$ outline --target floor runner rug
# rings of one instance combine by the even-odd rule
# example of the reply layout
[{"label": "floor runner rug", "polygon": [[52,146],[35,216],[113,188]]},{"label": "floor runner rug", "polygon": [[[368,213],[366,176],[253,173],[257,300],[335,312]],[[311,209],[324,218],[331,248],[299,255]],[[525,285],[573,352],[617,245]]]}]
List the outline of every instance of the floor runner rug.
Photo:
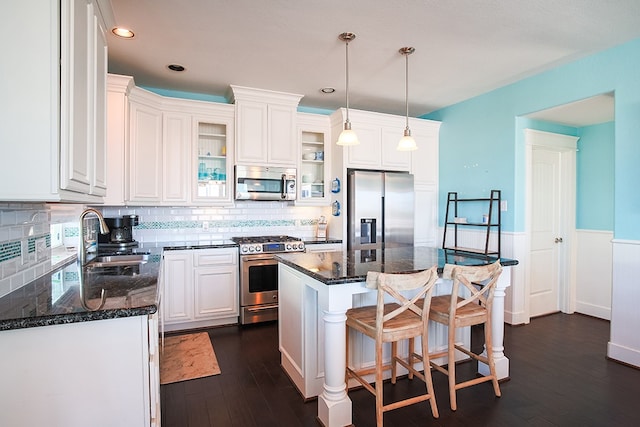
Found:
[{"label": "floor runner rug", "polygon": [[220,370],[208,333],[196,333],[194,334],[188,334],[171,336],[164,338],[164,345],[161,349],[160,358],[160,380],[161,384],[165,384],[210,376],[220,374]]}]

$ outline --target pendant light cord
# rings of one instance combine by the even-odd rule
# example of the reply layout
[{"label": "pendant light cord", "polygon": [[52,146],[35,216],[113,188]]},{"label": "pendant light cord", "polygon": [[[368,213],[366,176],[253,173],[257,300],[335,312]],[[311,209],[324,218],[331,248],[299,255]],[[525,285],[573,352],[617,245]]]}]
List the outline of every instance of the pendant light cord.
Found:
[{"label": "pendant light cord", "polygon": [[346,56],[346,108],[346,122],[349,123],[349,59],[348,50],[349,42],[347,39],[346,44],[346,50],[345,48]]},{"label": "pendant light cord", "polygon": [[408,100],[408,81],[409,77],[408,64],[408,60],[409,54],[405,54],[406,71],[405,76],[405,90],[406,110],[406,129],[409,129],[408,118],[409,111]]}]

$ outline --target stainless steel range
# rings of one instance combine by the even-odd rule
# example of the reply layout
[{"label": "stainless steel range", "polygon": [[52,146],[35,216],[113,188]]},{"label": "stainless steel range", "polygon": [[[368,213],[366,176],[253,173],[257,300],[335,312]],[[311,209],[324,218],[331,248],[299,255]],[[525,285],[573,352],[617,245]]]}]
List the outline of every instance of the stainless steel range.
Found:
[{"label": "stainless steel range", "polygon": [[278,264],[274,254],[288,252],[304,252],[305,246],[301,239],[285,235],[277,236],[233,237],[233,241],[239,244],[240,260],[240,318],[241,324],[249,324],[277,319],[278,307]]}]

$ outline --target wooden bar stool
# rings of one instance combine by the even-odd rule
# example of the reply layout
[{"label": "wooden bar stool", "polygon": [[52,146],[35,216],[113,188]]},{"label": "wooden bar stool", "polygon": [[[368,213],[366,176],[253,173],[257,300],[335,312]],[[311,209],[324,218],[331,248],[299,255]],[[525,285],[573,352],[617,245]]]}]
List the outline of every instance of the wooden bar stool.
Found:
[{"label": "wooden bar stool", "polygon": [[[367,280],[368,285],[377,284],[377,305],[350,309],[346,312],[347,340],[347,362],[346,377],[347,385],[350,377],[357,379],[364,387],[376,397],[376,419],[378,427],[383,426],[383,413],[395,409],[430,399],[431,410],[434,418],[438,418],[438,413],[429,364],[428,341],[428,317],[432,292],[437,278],[437,267],[417,273],[405,274],[391,274],[372,272],[368,273]],[[426,383],[426,393],[421,395],[387,404],[383,404],[383,371],[392,370],[391,383],[396,384],[396,369],[398,363],[410,371],[410,379],[415,375]],[[357,370],[349,368],[349,327],[375,340],[375,367]],[[412,351],[407,361],[397,356],[397,341],[410,339],[410,346],[412,350],[414,337],[421,337],[423,355],[425,355],[424,374],[413,368]],[[391,361],[385,364],[383,360],[383,343],[392,343]],[[375,373],[375,388],[363,376]],[[416,292],[414,296],[409,298],[402,295],[403,290]],[[385,303],[385,297],[394,301]]]},{"label": "wooden bar stool", "polygon": [[[497,261],[491,265],[474,267],[447,264],[444,269],[443,278],[453,280],[452,294],[433,297],[430,308],[429,319],[448,326],[448,349],[442,352],[429,354],[431,359],[448,356],[447,369],[430,361],[432,367],[448,376],[449,384],[450,404],[453,411],[457,410],[456,390],[489,381],[493,383],[494,392],[497,397],[501,396],[494,362],[491,329],[491,315],[492,305],[496,284],[502,270],[501,264]],[[491,374],[457,383],[455,377],[455,349],[469,356],[488,365]],[[455,329],[480,324],[484,324],[484,331],[486,356],[478,355],[463,347],[455,344]]]}]

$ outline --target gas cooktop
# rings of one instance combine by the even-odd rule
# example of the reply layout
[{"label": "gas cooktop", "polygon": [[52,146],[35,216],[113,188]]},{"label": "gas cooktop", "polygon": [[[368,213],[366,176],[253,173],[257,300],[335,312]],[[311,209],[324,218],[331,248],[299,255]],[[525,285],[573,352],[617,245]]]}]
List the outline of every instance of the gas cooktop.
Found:
[{"label": "gas cooktop", "polygon": [[232,237],[231,240],[240,245],[240,254],[269,253],[294,252],[304,252],[304,244],[300,238],[284,235],[277,235],[275,236],[252,236]]}]

